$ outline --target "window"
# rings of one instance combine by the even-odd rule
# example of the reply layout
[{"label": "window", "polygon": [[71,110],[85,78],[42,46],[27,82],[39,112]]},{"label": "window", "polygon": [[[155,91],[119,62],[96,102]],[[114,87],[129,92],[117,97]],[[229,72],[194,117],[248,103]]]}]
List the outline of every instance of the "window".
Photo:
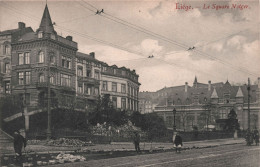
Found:
[{"label": "window", "polygon": [[113,92],[117,92],[117,83],[113,82],[112,85],[112,90]]},{"label": "window", "polygon": [[44,32],[40,31],[38,33],[38,38],[42,38],[43,37],[43,33]]},{"label": "window", "polygon": [[114,108],[117,108],[117,97],[112,97],[112,103]]},{"label": "window", "polygon": [[65,64],[66,60],[64,56],[62,56],[62,67],[65,67]]},{"label": "window", "polygon": [[116,74],[116,69],[115,70],[114,68],[113,73]]},{"label": "window", "polygon": [[83,86],[82,82],[78,82],[78,93],[82,93],[81,94],[83,93]]},{"label": "window", "polygon": [[4,48],[4,54],[9,55],[11,52],[11,47],[9,45],[5,45]]},{"label": "window", "polygon": [[25,72],[25,84],[30,84],[31,82],[31,72]]},{"label": "window", "polygon": [[19,79],[18,83],[19,85],[23,85],[24,83],[24,73],[23,72],[19,72],[18,75],[19,76],[18,81]]},{"label": "window", "polygon": [[43,63],[44,61],[44,53],[45,52],[41,51],[39,53],[39,63]]},{"label": "window", "polygon": [[67,68],[70,69],[71,69],[71,58],[67,58]]},{"label": "window", "polygon": [[30,64],[30,53],[25,53],[25,64]]},{"label": "window", "polygon": [[4,72],[8,74],[10,73],[10,66],[11,68],[10,63],[5,63],[5,71]]},{"label": "window", "polygon": [[89,69],[87,69],[87,75],[86,73],[87,77],[91,77],[91,70]]},{"label": "window", "polygon": [[50,78],[50,82],[51,84],[55,84],[54,76],[51,76]]},{"label": "window", "polygon": [[55,64],[55,58],[54,53],[50,53],[50,64]]},{"label": "window", "polygon": [[126,74],[126,72],[124,71],[122,71],[122,75],[125,76]]},{"label": "window", "polygon": [[77,71],[77,75],[79,76],[83,76],[83,67],[82,66],[78,66]]},{"label": "window", "polygon": [[107,90],[107,81],[103,81],[102,90],[108,91]]},{"label": "window", "polygon": [[121,100],[121,107],[122,109],[126,109],[126,100],[127,99],[123,98]]},{"label": "window", "polygon": [[40,74],[39,77],[39,81],[40,83],[45,82],[44,74]]},{"label": "window", "polygon": [[18,60],[19,65],[25,64],[24,63],[24,54],[23,53],[19,53],[18,56],[19,62]]},{"label": "window", "polygon": [[125,84],[121,84],[121,91],[122,93],[126,93],[126,85]]},{"label": "window", "polygon": [[95,71],[94,76],[95,79],[99,80],[99,72],[97,71]]},{"label": "window", "polygon": [[64,86],[71,86],[71,76],[63,74],[61,74],[61,85]]},{"label": "window", "polygon": [[97,88],[94,89],[94,94],[97,95],[99,95],[99,89]]},{"label": "window", "polygon": [[8,81],[6,82],[5,83],[5,92],[6,94],[10,94],[11,93],[10,86],[10,82]]}]

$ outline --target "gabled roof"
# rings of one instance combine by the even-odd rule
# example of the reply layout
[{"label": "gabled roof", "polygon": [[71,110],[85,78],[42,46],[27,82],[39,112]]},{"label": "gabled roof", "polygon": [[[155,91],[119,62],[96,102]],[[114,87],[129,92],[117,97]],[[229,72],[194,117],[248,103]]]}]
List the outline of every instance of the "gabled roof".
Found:
[{"label": "gabled roof", "polygon": [[37,31],[38,33],[38,31],[42,31],[46,33],[55,33],[56,35],[56,31],[54,29],[52,21],[50,15],[47,4],[46,4],[43,15],[41,21],[39,28]]},{"label": "gabled roof", "polygon": [[236,97],[244,97],[244,96],[240,87],[239,88],[237,92]]},{"label": "gabled roof", "polygon": [[215,87],[211,96],[211,98],[218,98],[218,97]]}]

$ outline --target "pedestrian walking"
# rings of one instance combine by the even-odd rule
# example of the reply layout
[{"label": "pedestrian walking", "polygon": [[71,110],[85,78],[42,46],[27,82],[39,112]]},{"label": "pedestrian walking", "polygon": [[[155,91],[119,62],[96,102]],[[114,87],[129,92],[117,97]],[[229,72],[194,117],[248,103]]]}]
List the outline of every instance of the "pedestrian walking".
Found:
[{"label": "pedestrian walking", "polygon": [[253,135],[249,129],[247,129],[246,136],[245,135],[247,146],[251,146],[251,145],[253,142]]},{"label": "pedestrian walking", "polygon": [[140,141],[140,134],[139,136],[138,132],[134,132],[134,139],[135,149],[137,153],[140,153],[140,145],[139,147]]},{"label": "pedestrian walking", "polygon": [[25,149],[26,145],[26,141],[25,138],[21,135],[19,131],[15,131],[14,134],[14,149],[16,157],[18,160],[21,158],[22,154],[22,150],[23,146]]},{"label": "pedestrian walking", "polygon": [[183,145],[181,135],[180,137],[179,132],[177,132],[175,137],[174,140],[174,146],[176,149],[176,153],[180,153],[181,152],[181,148]]},{"label": "pedestrian walking", "polygon": [[255,129],[254,132],[254,139],[257,147],[259,144],[259,133],[257,129]]}]

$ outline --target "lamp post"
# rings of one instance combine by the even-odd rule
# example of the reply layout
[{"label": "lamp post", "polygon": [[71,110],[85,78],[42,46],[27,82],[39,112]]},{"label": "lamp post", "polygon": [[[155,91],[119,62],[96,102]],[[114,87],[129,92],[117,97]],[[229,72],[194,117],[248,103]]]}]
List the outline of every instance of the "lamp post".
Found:
[{"label": "lamp post", "polygon": [[176,109],[174,108],[172,112],[173,112],[174,117],[173,130],[174,131],[176,131],[175,118],[176,113]]}]

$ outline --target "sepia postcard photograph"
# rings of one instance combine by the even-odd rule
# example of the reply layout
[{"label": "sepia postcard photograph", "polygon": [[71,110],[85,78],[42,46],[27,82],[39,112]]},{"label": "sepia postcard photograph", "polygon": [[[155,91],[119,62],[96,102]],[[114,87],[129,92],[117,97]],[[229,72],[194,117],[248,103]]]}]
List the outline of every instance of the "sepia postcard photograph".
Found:
[{"label": "sepia postcard photograph", "polygon": [[0,167],[36,167],[40,166],[63,167],[219,167],[260,167],[259,131],[260,127],[260,7],[259,0],[0,0]]}]

